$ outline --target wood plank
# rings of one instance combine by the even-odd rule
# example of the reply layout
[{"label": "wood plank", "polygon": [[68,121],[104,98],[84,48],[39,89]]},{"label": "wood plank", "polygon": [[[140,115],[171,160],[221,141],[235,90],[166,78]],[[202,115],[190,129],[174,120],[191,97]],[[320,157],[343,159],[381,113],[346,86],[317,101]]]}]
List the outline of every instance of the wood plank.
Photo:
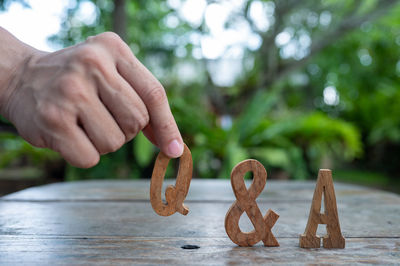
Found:
[{"label": "wood plank", "polygon": [[[148,180],[121,181],[115,181],[106,180],[102,181],[83,181],[51,184],[43,186],[31,188],[5,196],[0,201],[96,201],[150,201],[149,192],[150,184]],[[301,201],[305,203],[311,203],[312,198],[315,187],[315,181],[282,181],[268,180],[265,188],[257,199],[258,201],[273,202],[286,202]],[[365,202],[381,205],[395,203],[400,204],[400,196],[396,194],[353,185],[338,183],[334,183],[338,203],[342,202],[348,204],[357,204]],[[206,201],[219,202],[233,202],[235,199],[229,180],[213,180],[193,179],[188,195],[185,202],[195,201],[208,202]],[[175,183],[175,180],[165,180],[163,192],[167,186]],[[250,181],[246,182],[249,187]]]},{"label": "wood plank", "polygon": [[[157,265],[164,264],[189,265],[222,265],[226,264],[243,265],[257,265],[269,263],[276,264],[343,264],[347,265],[364,264],[397,265],[400,260],[400,239],[372,238],[364,239],[354,238],[348,239],[346,249],[329,250],[325,249],[304,249],[298,248],[298,238],[285,238],[280,240],[282,247],[265,247],[260,244],[253,247],[238,247],[227,238],[201,238],[193,237],[181,238],[177,237],[159,238],[119,237],[54,237],[32,236],[2,236],[0,240],[0,265],[32,264],[61,265],[124,265],[128,264]],[[200,246],[200,249],[188,250],[181,249],[181,245],[192,244]]]},{"label": "wood plank", "polygon": [[[224,216],[232,203],[210,203],[192,202],[187,204],[191,210],[187,216],[177,214],[167,217],[161,217],[154,213],[149,202],[11,202],[0,202],[0,235],[53,235],[120,236],[155,237],[227,237],[224,227]],[[345,237],[400,237],[400,209],[397,203],[381,205],[374,205],[367,202],[360,202],[358,205],[339,203],[338,208],[342,231]],[[284,237],[297,237],[304,232],[307,221],[311,203],[293,202],[280,202],[276,203],[259,203],[260,210],[264,214],[270,208],[281,216],[272,230],[277,239]],[[251,231],[253,228],[246,216],[242,216],[240,225],[243,231]],[[318,231],[321,235],[325,230],[324,226],[320,226]]]},{"label": "wood plank", "polygon": [[[386,264],[400,264],[400,197],[394,194],[351,185],[335,183],[336,195],[341,228],[346,240],[346,248],[337,250],[315,249],[299,249],[298,235],[304,232],[311,204],[315,182],[290,182],[268,181],[264,192],[256,199],[263,215],[270,208],[279,214],[280,218],[271,230],[282,246],[278,248],[265,248],[261,243],[251,248],[237,247],[227,236],[224,229],[224,216],[235,199],[228,180],[193,180],[188,196],[185,202],[191,210],[186,217],[178,214],[163,218],[153,212],[149,199],[149,180],[136,181],[89,181],[54,184],[25,190],[0,199],[0,265],[31,264],[51,264],[81,265],[95,264],[108,265],[133,264],[156,265],[168,263],[175,264],[243,264],[256,265],[269,263],[278,264],[360,264],[368,263]],[[249,231],[254,228],[244,214],[239,224],[243,231]],[[185,244],[199,245],[201,249],[191,250],[180,249]],[[319,226],[318,234],[324,234],[324,226]],[[169,180],[163,185],[174,184],[175,180]]]}]

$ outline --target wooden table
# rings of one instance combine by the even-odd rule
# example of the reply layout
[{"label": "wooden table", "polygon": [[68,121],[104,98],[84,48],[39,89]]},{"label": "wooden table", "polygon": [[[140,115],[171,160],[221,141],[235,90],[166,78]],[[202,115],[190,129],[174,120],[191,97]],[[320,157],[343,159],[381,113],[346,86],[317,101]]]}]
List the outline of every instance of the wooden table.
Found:
[{"label": "wooden table", "polygon": [[[230,241],[225,232],[224,219],[227,210],[235,199],[228,180],[193,180],[186,201],[190,211],[186,217],[178,214],[168,217],[160,217],[153,212],[149,200],[149,181],[88,181],[53,184],[24,190],[4,197],[0,199],[0,265],[33,264],[49,265],[60,264],[68,265],[79,264],[192,264],[278,264],[361,264],[368,263],[391,264],[400,264],[400,196],[386,192],[350,185],[335,183],[339,215],[343,234],[346,238],[346,248],[330,250],[324,249],[302,249],[298,247],[298,235],[304,232],[307,220],[314,188],[316,182],[290,182],[268,181],[265,189],[258,199],[258,204],[264,214],[269,207],[279,214],[280,218],[272,230],[281,246],[270,248],[262,246],[262,242],[255,246],[248,248],[238,247]],[[242,231],[253,229],[244,214],[241,220]],[[199,249],[181,249],[182,245],[199,245]],[[322,235],[326,230],[320,226],[319,230]]]}]

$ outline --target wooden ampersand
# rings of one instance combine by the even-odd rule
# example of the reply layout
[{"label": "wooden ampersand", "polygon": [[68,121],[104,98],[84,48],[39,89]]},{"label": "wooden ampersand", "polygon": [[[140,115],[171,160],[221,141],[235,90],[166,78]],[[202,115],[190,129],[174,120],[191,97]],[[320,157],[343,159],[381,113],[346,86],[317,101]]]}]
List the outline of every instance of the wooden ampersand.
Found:
[{"label": "wooden ampersand", "polygon": [[190,211],[183,203],[183,202],[187,195],[192,177],[193,164],[190,150],[185,144],[183,153],[179,160],[179,167],[177,176],[175,186],[171,185],[167,187],[165,192],[166,204],[161,200],[162,186],[165,174],[170,158],[165,155],[164,153],[160,152],[156,160],[151,179],[150,186],[150,200],[153,208],[156,213],[162,216],[169,216],[177,212],[185,215]]},{"label": "wooden ampersand", "polygon": [[[236,244],[240,246],[252,246],[262,240],[265,246],[279,246],[279,244],[271,231],[271,229],[279,218],[277,214],[269,209],[263,218],[262,214],[255,201],[258,196],[263,190],[265,186],[267,178],[267,172],[261,163],[252,159],[243,161],[234,167],[231,174],[231,182],[234,193],[237,199],[232,205],[228,211],[225,218],[225,229],[230,239]],[[240,217],[245,211],[255,228],[256,229],[250,232],[242,232],[239,227],[239,221]],[[244,180],[244,175],[249,171],[253,172],[253,181],[249,189],[247,191]]]},{"label": "wooden ampersand", "polygon": [[[320,237],[316,235],[318,224],[326,224],[327,233],[323,238],[323,248],[345,248],[345,240],[342,235],[339,222],[336,200],[331,170],[321,169],[319,172],[316,187],[314,193],[311,207],[308,222],[304,234],[301,235],[299,240],[301,248],[320,248]],[[324,207],[325,213],[321,214],[321,208],[322,194],[324,194]]]}]

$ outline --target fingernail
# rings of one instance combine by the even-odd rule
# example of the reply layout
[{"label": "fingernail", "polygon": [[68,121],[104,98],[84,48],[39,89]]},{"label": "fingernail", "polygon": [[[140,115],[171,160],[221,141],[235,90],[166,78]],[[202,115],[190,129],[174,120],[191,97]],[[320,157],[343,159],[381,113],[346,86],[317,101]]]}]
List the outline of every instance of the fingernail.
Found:
[{"label": "fingernail", "polygon": [[183,145],[178,142],[177,140],[174,140],[170,142],[168,146],[168,152],[170,157],[180,157],[182,155],[183,151]]}]

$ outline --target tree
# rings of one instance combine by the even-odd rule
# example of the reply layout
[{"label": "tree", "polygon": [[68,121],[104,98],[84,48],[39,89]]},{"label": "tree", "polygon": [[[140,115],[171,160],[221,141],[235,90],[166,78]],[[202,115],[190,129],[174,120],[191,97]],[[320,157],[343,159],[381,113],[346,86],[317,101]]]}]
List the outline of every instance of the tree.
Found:
[{"label": "tree", "polygon": [[[168,1],[78,0],[75,5],[66,11],[61,32],[50,39],[66,47],[84,40],[89,36],[108,30],[116,31],[125,39],[135,54],[162,82],[166,88],[174,114],[194,157],[195,175],[203,177],[228,177],[233,165],[245,158],[254,157],[262,161],[275,175],[305,178],[311,173],[315,174],[319,167],[330,167],[359,158],[358,163],[369,164],[374,157],[370,151],[380,150],[379,160],[386,160],[396,149],[386,153],[390,147],[399,145],[398,94],[400,65],[398,61],[398,32],[400,7],[395,0],[369,1],[354,0],[350,1],[298,1],[290,0],[268,1],[252,0],[232,2],[228,1],[182,0]],[[150,176],[155,151],[141,134],[134,142],[114,154],[103,157],[101,164],[90,171],[80,172],[74,176]],[[94,3],[96,12],[89,24],[79,15],[80,6],[86,2]],[[190,16],[184,12],[191,9],[196,11]],[[79,171],[71,168],[70,176]],[[372,87],[381,89],[368,90]]]}]

